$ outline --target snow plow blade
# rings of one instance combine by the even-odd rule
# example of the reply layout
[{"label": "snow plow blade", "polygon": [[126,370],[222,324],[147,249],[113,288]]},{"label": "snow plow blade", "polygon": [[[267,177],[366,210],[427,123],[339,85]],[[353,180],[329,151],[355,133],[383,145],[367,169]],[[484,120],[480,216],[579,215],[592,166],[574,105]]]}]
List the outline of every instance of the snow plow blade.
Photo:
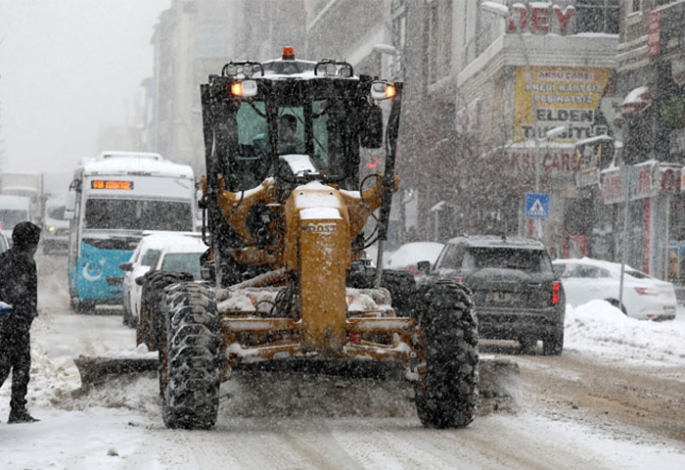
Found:
[{"label": "snow plow blade", "polygon": [[[95,385],[102,383],[109,377],[128,374],[157,371],[159,367],[158,357],[151,354],[144,357],[104,357],[80,356],[74,360],[81,378],[81,390],[85,391]],[[519,367],[515,361],[505,358],[481,357],[479,365],[480,375],[479,394],[481,398],[510,399],[514,401],[519,401],[522,395],[522,386]],[[332,375],[342,375],[359,376],[360,372],[357,368],[343,369],[336,367]],[[257,368],[266,371],[270,369],[265,363]],[[299,368],[291,365],[293,371]],[[281,367],[273,370],[283,370]],[[318,372],[322,371],[317,366]]]},{"label": "snow plow blade", "polygon": [[487,398],[510,399],[517,403],[521,399],[522,395],[522,385],[518,363],[510,359],[503,358],[485,357],[481,356],[479,362],[479,394],[480,398]]},{"label": "snow plow blade", "polygon": [[149,356],[137,358],[135,357],[92,357],[82,355],[73,360],[79,372],[81,379],[81,390],[85,391],[94,386],[106,380],[108,376],[115,376],[123,374],[139,373],[158,370],[159,366],[158,358]]}]

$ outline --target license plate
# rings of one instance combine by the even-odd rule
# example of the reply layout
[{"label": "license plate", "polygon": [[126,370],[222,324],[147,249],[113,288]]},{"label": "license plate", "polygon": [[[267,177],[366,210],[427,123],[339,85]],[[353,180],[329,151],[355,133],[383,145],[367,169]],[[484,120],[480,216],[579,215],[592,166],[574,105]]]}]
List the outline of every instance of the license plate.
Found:
[{"label": "license plate", "polygon": [[517,301],[519,298],[519,293],[504,292],[496,291],[492,291],[485,294],[484,299],[486,302],[495,303],[509,303]]}]

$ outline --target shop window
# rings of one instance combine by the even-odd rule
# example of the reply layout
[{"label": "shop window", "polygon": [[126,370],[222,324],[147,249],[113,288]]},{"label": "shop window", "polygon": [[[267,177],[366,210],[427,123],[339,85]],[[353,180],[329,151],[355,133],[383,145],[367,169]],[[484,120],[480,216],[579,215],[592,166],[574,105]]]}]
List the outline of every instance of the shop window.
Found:
[{"label": "shop window", "polygon": [[578,33],[589,32],[613,34],[618,34],[619,30],[619,0],[576,0],[576,15],[575,32]]}]

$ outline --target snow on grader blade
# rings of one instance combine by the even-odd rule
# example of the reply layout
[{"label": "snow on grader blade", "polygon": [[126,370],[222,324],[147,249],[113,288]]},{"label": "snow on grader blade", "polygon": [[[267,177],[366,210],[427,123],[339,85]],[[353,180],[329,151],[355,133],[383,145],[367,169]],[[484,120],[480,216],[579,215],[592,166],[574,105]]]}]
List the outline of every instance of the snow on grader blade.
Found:
[{"label": "snow on grader blade", "polygon": [[[102,384],[112,378],[127,374],[137,374],[155,372],[159,371],[159,359],[150,355],[143,357],[119,357],[85,356],[81,355],[73,360],[79,372],[81,380],[80,392],[85,392],[94,387]],[[498,399],[509,400],[515,403],[520,401],[522,393],[519,365],[509,358],[481,357],[479,361],[479,395],[481,399]],[[391,364],[383,365],[374,364],[370,368],[368,362],[342,363],[336,361],[324,364],[314,364],[310,362],[287,363],[283,361],[278,363],[243,365],[242,368],[272,372],[296,371],[346,377],[362,377],[393,378],[398,376],[397,367]]]},{"label": "snow on grader blade", "polygon": [[81,391],[86,391],[93,387],[103,383],[109,378],[126,374],[136,374],[159,370],[159,362],[157,357],[143,357],[139,358],[127,357],[117,357],[85,356],[81,355],[73,360],[79,372],[81,380]]}]

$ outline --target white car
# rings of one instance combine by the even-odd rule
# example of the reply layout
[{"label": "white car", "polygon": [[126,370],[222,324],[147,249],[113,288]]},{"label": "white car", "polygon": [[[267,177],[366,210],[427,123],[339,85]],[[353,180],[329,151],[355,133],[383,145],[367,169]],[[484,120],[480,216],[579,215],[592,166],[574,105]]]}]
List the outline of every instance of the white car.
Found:
[{"label": "white car", "polygon": [[125,324],[135,327],[140,316],[141,286],[135,282],[136,278],[140,277],[150,270],[164,248],[184,241],[188,239],[200,241],[202,234],[195,232],[151,232],[145,232],[129,261],[120,265],[120,269],[125,272],[122,285],[123,305],[123,320]]},{"label": "white car", "polygon": [[581,259],[559,259],[553,261],[554,269],[561,281],[566,295],[566,302],[575,307],[597,299],[606,301],[619,308],[629,317],[648,320],[671,320],[675,318],[677,304],[674,286],[670,282],[663,281],[625,265],[622,302],[623,306],[619,307],[619,297],[621,264],[588,258]]},{"label": "white car", "polygon": [[208,248],[199,235],[176,240],[162,249],[149,271],[169,271],[190,273],[193,277],[194,281],[201,281],[201,268],[200,257]]},{"label": "white car", "polygon": [[433,266],[444,246],[444,243],[430,242],[410,242],[399,247],[399,249],[388,254],[384,262],[385,269],[402,270],[410,272],[416,276],[418,276],[422,274],[418,268],[418,263],[422,261],[429,261],[431,266]]}]

